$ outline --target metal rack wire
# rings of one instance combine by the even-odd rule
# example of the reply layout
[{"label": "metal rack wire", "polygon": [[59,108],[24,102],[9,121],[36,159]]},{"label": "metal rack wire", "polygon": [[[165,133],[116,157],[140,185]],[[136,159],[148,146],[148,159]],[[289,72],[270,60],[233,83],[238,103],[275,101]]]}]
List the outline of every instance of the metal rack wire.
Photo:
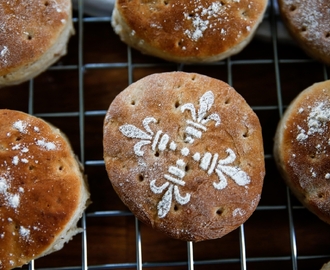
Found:
[{"label": "metal rack wire", "polygon": [[[218,257],[200,256],[203,252],[195,250],[203,249],[196,244],[189,242],[184,245],[185,252],[182,256],[167,260],[148,260],[148,255],[144,250],[148,248],[144,242],[144,236],[145,230],[139,222],[131,213],[121,207],[113,209],[92,209],[84,214],[81,221],[83,232],[79,241],[74,247],[79,249],[80,263],[68,263],[64,260],[64,265],[47,265],[47,256],[41,264],[40,269],[140,269],[144,268],[153,269],[258,269],[319,269],[323,262],[330,260],[330,244],[320,238],[307,242],[314,247],[318,247],[318,241],[322,242],[321,251],[311,252],[307,249],[302,248],[302,254],[299,248],[302,241],[301,234],[306,232],[300,227],[297,231],[297,224],[306,218],[311,219],[311,227],[323,233],[328,229],[325,224],[311,216],[291,195],[289,189],[280,187],[283,192],[284,200],[266,201],[259,205],[255,213],[261,217],[250,223],[242,225],[237,231],[232,233],[229,239],[225,238],[219,245],[236,245],[234,252],[235,256],[224,256],[220,253]],[[264,127],[265,133],[270,137],[276,125],[275,119],[279,119],[285,107],[296,92],[285,98],[288,80],[280,78],[294,65],[316,65],[321,72],[318,78],[328,80],[328,68],[307,58],[290,58],[279,50],[278,45],[276,22],[277,18],[272,1],[264,20],[269,23],[271,31],[271,39],[268,46],[271,50],[272,57],[259,59],[233,57],[217,63],[195,66],[178,65],[164,62],[153,62],[134,60],[134,51],[127,47],[126,61],[92,62],[85,62],[84,56],[85,50],[85,28],[98,24],[103,24],[110,28],[111,15],[107,17],[89,17],[84,15],[84,0],[79,0],[79,6],[74,20],[77,36],[76,58],[73,64],[61,64],[51,67],[49,71],[76,72],[78,106],[78,110],[51,112],[35,112],[35,104],[36,96],[34,79],[28,83],[27,112],[51,120],[57,118],[64,120],[73,118],[78,121],[79,143],[77,147],[80,159],[86,169],[104,170],[104,161],[100,158],[91,158],[87,156],[86,141],[86,131],[91,119],[103,118],[106,112],[105,107],[88,110],[88,101],[85,97],[86,75],[88,71],[113,70],[127,70],[127,85],[133,82],[134,78],[142,75],[135,75],[135,70],[146,69],[150,72],[159,68],[174,70],[193,71],[207,66],[213,69],[222,68],[228,76],[224,79],[230,84],[239,86],[237,75],[241,68],[257,67],[262,70],[265,65],[270,69],[274,79],[273,83],[276,90],[276,102],[256,103],[251,106],[261,118],[266,118],[271,114],[272,130],[267,132],[268,127]],[[135,253],[134,260],[118,262],[112,258],[118,256],[114,253],[99,262],[91,258],[91,251],[95,249],[92,239],[94,232],[90,234],[92,224],[99,224],[110,218],[112,220],[124,218],[130,218],[129,225],[133,230],[135,247],[133,249]],[[284,221],[288,241],[284,242],[284,251],[276,252],[278,246],[274,246],[274,252],[260,252],[266,244],[260,245],[260,251],[254,240],[259,241],[257,229],[270,224],[262,222],[271,216],[275,216]],[[265,150],[265,157],[267,165],[273,163],[271,148],[269,145]],[[267,184],[280,176],[267,173],[265,180]],[[39,259],[30,263],[28,269],[39,269]],[[275,182],[269,187],[265,186],[265,192],[270,195],[273,185],[282,185]],[[65,247],[63,252],[51,262],[61,260],[61,255],[69,251]],[[97,181],[92,174],[89,180],[91,187]],[[101,247],[105,249],[111,244],[104,242]],[[115,235],[111,238],[114,243],[119,241]],[[98,196],[92,194],[93,201],[98,201]],[[271,138],[264,142],[270,144]],[[300,237],[297,244],[297,233]],[[330,237],[329,233],[323,237]],[[269,242],[276,243],[276,239]],[[127,46],[122,45],[125,51]]]}]

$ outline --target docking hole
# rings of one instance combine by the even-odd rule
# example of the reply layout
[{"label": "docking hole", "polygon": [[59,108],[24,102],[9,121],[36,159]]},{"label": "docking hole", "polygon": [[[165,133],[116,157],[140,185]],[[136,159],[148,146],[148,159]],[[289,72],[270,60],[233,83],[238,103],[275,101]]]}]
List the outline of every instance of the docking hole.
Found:
[{"label": "docking hole", "polygon": [[138,177],[139,182],[145,181],[144,180],[144,176],[141,174],[139,174]]},{"label": "docking hole", "polygon": [[289,9],[292,13],[294,11],[296,10],[296,6],[295,5],[291,5]]},{"label": "docking hole", "polygon": [[244,139],[245,138],[249,137],[249,131],[247,127],[246,130],[243,134]]},{"label": "docking hole", "polygon": [[33,36],[31,33],[27,33],[27,40],[32,40]]},{"label": "docking hole", "polygon": [[242,18],[243,17],[247,17],[248,11],[246,10],[245,10],[241,11]]},{"label": "docking hole", "polygon": [[216,210],[216,214],[219,216],[221,216],[222,215],[224,211],[223,208],[219,208]]}]

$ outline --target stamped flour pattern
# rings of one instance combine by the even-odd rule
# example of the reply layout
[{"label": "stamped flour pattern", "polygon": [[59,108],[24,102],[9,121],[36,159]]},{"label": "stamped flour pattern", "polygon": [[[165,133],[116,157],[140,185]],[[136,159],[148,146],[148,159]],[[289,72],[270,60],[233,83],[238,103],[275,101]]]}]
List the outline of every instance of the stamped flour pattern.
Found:
[{"label": "stamped flour pattern", "polygon": [[[184,181],[185,173],[185,168],[188,162],[197,162],[200,168],[209,175],[214,173],[218,176],[219,182],[213,182],[213,187],[217,190],[221,190],[226,188],[228,184],[227,177],[230,177],[238,186],[244,186],[250,183],[250,177],[242,170],[239,167],[231,165],[236,159],[236,155],[232,149],[228,148],[226,151],[227,157],[223,159],[219,159],[219,154],[210,152],[202,153],[197,152],[191,153],[188,147],[178,149],[177,143],[170,138],[170,136],[161,130],[154,132],[150,127],[151,123],[157,124],[157,120],[153,117],[147,117],[142,120],[143,130],[131,124],[126,124],[119,127],[120,132],[126,137],[139,140],[134,146],[134,153],[141,158],[144,154],[146,144],[151,146],[152,151],[178,151],[182,157],[177,160],[175,165],[168,168],[168,173],[162,175],[166,181],[163,185],[157,185],[157,179],[150,180],[150,190],[155,194],[163,194],[162,198],[157,206],[159,218],[164,218],[170,210],[173,200],[182,205],[189,203],[191,197],[191,193],[181,194],[180,187],[185,186],[186,182]],[[201,139],[204,132],[207,132],[206,124],[210,121],[214,122],[215,127],[219,126],[221,122],[220,116],[216,113],[209,113],[214,103],[214,95],[211,91],[207,91],[199,100],[199,106],[198,111],[192,103],[183,104],[181,108],[181,112],[190,111],[191,119],[186,120],[185,135],[185,141],[192,145],[196,139]]]}]

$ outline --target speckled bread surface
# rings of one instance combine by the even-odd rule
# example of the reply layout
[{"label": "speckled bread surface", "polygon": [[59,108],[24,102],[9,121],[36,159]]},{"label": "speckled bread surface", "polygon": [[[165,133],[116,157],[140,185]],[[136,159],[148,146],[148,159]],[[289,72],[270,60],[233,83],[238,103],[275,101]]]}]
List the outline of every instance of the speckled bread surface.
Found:
[{"label": "speckled bread surface", "polygon": [[249,43],[262,19],[267,5],[267,0],[236,0],[214,1],[198,0],[194,1],[180,0],[157,0],[153,1],[129,0],[117,0],[115,6],[112,17],[112,23],[114,30],[125,43],[145,53],[162,58],[169,61],[188,63],[209,62],[217,61],[239,52]]},{"label": "speckled bread surface", "polygon": [[282,175],[285,181],[295,195],[305,207],[315,214],[325,222],[330,223],[330,165],[329,161],[330,145],[330,81],[326,81],[314,84],[303,91],[295,98],[285,112],[278,126],[275,137],[274,152],[275,160]]},{"label": "speckled bread surface", "polygon": [[329,29],[330,21],[330,2],[327,0],[312,0],[308,1],[298,0],[278,0],[281,15],[286,26],[292,36],[304,51],[311,57],[329,65],[330,63],[330,27]]},{"label": "speckled bread surface", "polygon": [[89,200],[89,194],[86,180],[83,174],[82,167],[74,155],[67,139],[60,131],[41,119],[18,111],[1,109],[0,114],[0,121],[1,125],[0,134],[0,269],[10,269],[21,266],[32,260],[58,250],[76,234],[82,231],[76,226]]},{"label": "speckled bread surface", "polygon": [[30,79],[38,75],[54,63],[62,56],[66,54],[68,38],[74,33],[72,21],[71,0],[24,0],[14,1],[0,0],[0,87],[21,83]]},{"label": "speckled bread surface", "polygon": [[189,241],[198,241],[219,238],[227,234],[245,222],[255,210],[260,199],[265,171],[262,136],[259,120],[243,98],[229,85],[219,80],[195,73],[171,72],[149,75],[130,85],[116,97],[110,106],[104,121],[104,156],[107,172],[114,189],[122,200],[135,215],[143,222],[173,238]]}]

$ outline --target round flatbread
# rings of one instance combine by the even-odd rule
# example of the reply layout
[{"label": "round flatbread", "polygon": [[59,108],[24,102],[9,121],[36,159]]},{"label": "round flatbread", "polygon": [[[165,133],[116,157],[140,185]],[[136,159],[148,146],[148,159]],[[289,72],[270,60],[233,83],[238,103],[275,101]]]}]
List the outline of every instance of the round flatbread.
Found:
[{"label": "round flatbread", "polygon": [[112,184],[121,199],[140,220],[174,238],[191,241],[198,241],[219,238],[233,230],[247,220],[256,208],[260,198],[265,170],[261,129],[258,118],[246,102],[234,89],[224,82],[198,74],[177,72],[150,75],[132,84],[117,96],[110,106],[105,118],[104,127],[104,157],[107,171]]},{"label": "round flatbread", "polygon": [[30,79],[36,76],[45,70],[62,56],[66,53],[68,39],[74,32],[72,21],[71,0],[26,0],[14,1],[0,0],[0,87],[21,83]]},{"label": "round flatbread", "polygon": [[89,194],[86,182],[80,165],[72,151],[68,141],[60,131],[39,118],[21,112],[9,110],[0,110],[0,120],[1,124],[0,135],[0,269],[10,269],[21,266],[32,260],[58,250],[77,233],[82,231],[77,227],[77,223],[87,205]]},{"label": "round flatbread", "polygon": [[330,2],[326,0],[312,0],[308,1],[294,0],[278,0],[281,15],[286,26],[293,38],[308,55],[326,64],[330,64]]},{"label": "round flatbread", "polygon": [[170,0],[154,1],[122,0],[117,0],[115,6],[112,17],[112,24],[115,31],[125,43],[147,54],[153,55],[170,61],[186,63],[210,62],[220,60],[239,52],[250,42],[257,27],[262,20],[267,4],[267,0],[234,0],[212,1],[199,0],[195,1],[179,0],[174,1]]},{"label": "round flatbread", "polygon": [[295,195],[305,207],[315,214],[325,222],[330,223],[330,166],[329,159],[330,143],[329,139],[330,135],[330,81],[325,81],[313,85],[301,92],[292,102],[285,112],[278,126],[275,137],[274,154],[275,160],[282,175],[285,181]]}]

